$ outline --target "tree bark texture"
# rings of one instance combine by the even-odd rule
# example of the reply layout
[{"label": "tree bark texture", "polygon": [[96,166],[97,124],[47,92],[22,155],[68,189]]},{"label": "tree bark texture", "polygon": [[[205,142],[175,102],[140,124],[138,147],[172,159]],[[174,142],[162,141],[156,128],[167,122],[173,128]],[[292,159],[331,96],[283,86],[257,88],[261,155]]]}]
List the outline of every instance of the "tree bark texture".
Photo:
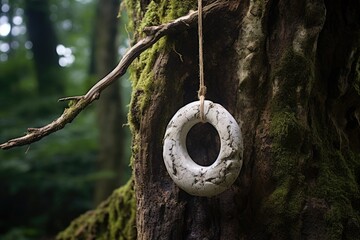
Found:
[{"label": "tree bark texture", "polygon": [[[354,239],[359,234],[359,124],[360,98],[358,89],[359,77],[359,3],[355,1],[275,1],[229,1],[229,7],[217,14],[204,19],[205,80],[208,90],[207,99],[222,104],[241,124],[244,137],[244,165],[238,180],[229,190],[216,197],[208,198],[190,196],[175,186],[165,170],[162,157],[162,141],[167,123],[178,109],[188,103],[197,100],[198,78],[198,50],[196,29],[169,36],[146,53],[134,65],[134,86],[130,120],[134,137],[134,159],[133,164],[137,205],[137,227],[138,239]],[[151,25],[178,14],[180,9],[186,13],[196,2],[169,3],[165,1],[151,1],[139,16],[144,16],[139,26]],[[188,147],[189,151],[203,153],[207,130],[194,134],[201,137]]]},{"label": "tree bark texture", "polygon": [[[181,190],[174,184],[166,171],[162,156],[162,141],[168,122],[179,108],[197,99],[198,81],[198,45],[196,28],[167,36],[141,55],[132,65],[133,90],[129,121],[133,135],[133,158],[132,162],[136,203],[136,219],[137,239],[356,239],[360,234],[360,194],[359,190],[360,174],[360,35],[359,2],[354,0],[344,1],[300,0],[222,1],[226,6],[223,10],[204,19],[205,82],[208,90],[206,98],[224,106],[241,125],[244,139],[244,164],[239,177],[230,189],[217,196],[209,198],[192,196]],[[131,9],[130,16],[136,17],[132,25],[140,37],[143,26],[156,25],[185,14],[191,9],[196,9],[196,1],[142,1],[128,0],[127,5]],[[216,136],[208,137],[209,130],[199,125],[189,136],[188,149],[195,161],[211,163],[216,147]]]},{"label": "tree bark texture", "polygon": [[[112,191],[126,182],[125,175],[129,163],[124,158],[124,149],[123,144],[124,134],[123,125],[126,121],[126,118],[122,112],[122,105],[121,101],[119,80],[102,93],[97,106],[97,115],[99,130],[99,152],[98,161],[99,171],[103,171],[107,173],[107,177],[98,181],[95,190],[95,203],[98,204],[111,194]],[[95,67],[94,72],[98,79],[103,77],[111,71],[116,64],[117,56],[117,31],[119,22],[117,16],[119,8],[119,1],[115,0],[102,0],[98,2],[96,26],[94,30],[94,47]]]}]

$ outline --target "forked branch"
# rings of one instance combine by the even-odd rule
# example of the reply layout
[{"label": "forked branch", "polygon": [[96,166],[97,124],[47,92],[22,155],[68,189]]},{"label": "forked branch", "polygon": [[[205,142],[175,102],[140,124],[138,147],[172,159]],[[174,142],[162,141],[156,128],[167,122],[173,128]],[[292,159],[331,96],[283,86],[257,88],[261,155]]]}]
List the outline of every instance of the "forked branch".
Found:
[{"label": "forked branch", "polygon": [[[197,22],[198,16],[197,12],[193,11],[188,14],[172,21],[158,26],[146,27],[143,31],[146,35],[146,36],[129,49],[115,68],[110,73],[100,80],[83,96],[69,97],[63,98],[58,101],[73,101],[70,107],[65,109],[61,116],[50,123],[40,128],[28,128],[27,133],[21,137],[12,139],[0,145],[0,149],[7,149],[32,143],[38,141],[44,137],[65,127],[65,125],[73,121],[81,111],[91,104],[95,100],[99,98],[102,91],[114,82],[118,78],[124,74],[131,63],[143,52],[150,47],[162,37],[171,33],[182,31],[191,27]],[[229,1],[217,1],[204,7],[204,18],[208,15],[229,7]]]}]

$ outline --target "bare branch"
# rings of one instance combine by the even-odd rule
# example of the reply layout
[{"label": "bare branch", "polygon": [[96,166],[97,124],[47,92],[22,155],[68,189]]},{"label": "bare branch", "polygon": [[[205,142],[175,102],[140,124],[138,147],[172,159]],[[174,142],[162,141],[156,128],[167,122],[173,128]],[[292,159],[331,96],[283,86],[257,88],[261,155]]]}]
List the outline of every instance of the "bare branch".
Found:
[{"label": "bare branch", "polygon": [[[71,123],[82,110],[88,106],[95,100],[99,98],[102,91],[114,82],[118,78],[124,74],[131,63],[143,52],[150,47],[162,37],[169,34],[187,29],[194,25],[197,21],[198,16],[197,12],[193,11],[188,14],[172,21],[158,26],[146,27],[143,31],[146,35],[146,37],[142,39],[129,49],[115,68],[110,73],[100,80],[83,96],[67,97],[58,100],[61,101],[73,101],[70,107],[65,109],[61,116],[50,123],[40,128],[29,128],[24,136],[10,140],[0,145],[0,149],[7,149],[32,143],[38,141],[44,137],[65,127],[66,124]],[[214,13],[222,9],[229,7],[228,1],[223,2],[218,1],[208,5],[204,9],[204,17],[211,13]]]}]

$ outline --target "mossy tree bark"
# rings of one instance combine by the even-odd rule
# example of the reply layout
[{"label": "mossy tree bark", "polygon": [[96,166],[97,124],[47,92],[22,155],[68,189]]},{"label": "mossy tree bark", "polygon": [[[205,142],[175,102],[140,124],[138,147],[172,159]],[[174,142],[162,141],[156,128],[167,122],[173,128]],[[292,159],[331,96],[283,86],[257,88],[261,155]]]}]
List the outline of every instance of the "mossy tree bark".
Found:
[{"label": "mossy tree bark", "polygon": [[[221,11],[204,19],[205,81],[208,89],[207,98],[224,106],[241,125],[244,137],[244,164],[239,178],[229,190],[215,197],[208,198],[191,196],[179,189],[168,176],[162,159],[162,141],[167,123],[178,109],[188,103],[197,100],[198,78],[198,58],[197,29],[193,28],[166,37],[144,53],[132,66],[133,90],[129,120],[133,135],[133,157],[132,161],[136,204],[136,226],[138,239],[356,239],[360,233],[360,195],[359,191],[360,173],[360,35],[359,2],[354,0],[344,1],[299,0],[295,1],[278,0],[260,1],[227,1],[229,6]],[[134,18],[134,29],[157,24],[182,15],[191,9],[196,9],[196,1],[142,1],[128,0],[127,4]],[[192,143],[188,147],[195,160],[211,154],[206,147],[214,143],[207,136],[207,129],[199,127],[193,136],[188,137]]]}]

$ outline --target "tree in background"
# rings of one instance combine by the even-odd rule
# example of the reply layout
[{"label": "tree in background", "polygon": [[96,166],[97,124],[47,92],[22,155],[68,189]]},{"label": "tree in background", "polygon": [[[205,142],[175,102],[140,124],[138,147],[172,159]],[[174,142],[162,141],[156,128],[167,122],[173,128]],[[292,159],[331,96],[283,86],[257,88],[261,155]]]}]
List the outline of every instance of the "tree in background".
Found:
[{"label": "tree in background", "polygon": [[[96,6],[95,1],[15,1],[0,0],[0,105],[0,137],[2,141],[16,134],[24,132],[29,124],[39,126],[59,115],[64,105],[55,102],[66,94],[78,94],[88,87],[90,79],[87,72],[90,49],[89,45]],[[77,119],[69,130],[46,139],[46,145],[34,144],[9,152],[0,152],[0,203],[0,239],[36,239],[49,238],[69,224],[70,220],[87,210],[94,207],[95,184],[108,176],[108,172],[97,169],[96,159],[99,147],[95,111],[89,110]],[[116,90],[126,92],[129,88],[125,89],[121,86]],[[35,60],[43,70],[37,71]],[[112,56],[119,53],[114,46]],[[120,105],[119,107],[123,113],[125,107]],[[120,119],[121,123],[116,127],[121,127],[124,121]],[[39,82],[39,74],[44,82]],[[114,12],[119,11],[116,6]],[[113,170],[118,174],[120,171]]]},{"label": "tree in background", "polygon": [[38,93],[41,95],[64,94],[65,88],[63,70],[62,73],[59,65],[59,57],[56,51],[58,44],[58,39],[53,24],[50,19],[49,0],[26,0],[24,9],[26,18],[26,23],[28,35],[32,45],[31,49],[33,53],[34,63],[36,72]]},{"label": "tree in background", "polygon": [[[127,121],[123,112],[119,80],[109,88],[103,92],[97,106],[97,118],[99,129],[99,146],[98,169],[108,174],[104,178],[99,180],[96,184],[95,191],[95,203],[98,204],[105,199],[117,188],[126,182],[128,177],[128,170],[129,160],[125,157],[124,152],[125,132],[122,125]],[[117,16],[119,12],[119,1],[115,0],[100,0],[97,4],[96,18],[94,22],[93,36],[94,52],[93,56],[94,62],[92,72],[96,75],[96,79],[100,79],[110,72],[115,66],[117,61],[118,51],[119,18]]]},{"label": "tree in background", "polygon": [[[192,196],[179,189],[168,176],[162,158],[162,141],[167,124],[175,112],[184,105],[197,99],[198,79],[197,61],[198,57],[197,30],[193,25],[188,25],[187,31],[176,31],[152,46],[135,61],[132,68],[133,92],[129,119],[133,136],[132,156],[133,181],[118,190],[106,201],[96,209],[78,218],[64,231],[58,235],[59,239],[357,239],[360,233],[360,192],[359,188],[360,176],[360,90],[360,21],[359,17],[360,7],[358,1],[310,1],[306,0],[288,1],[232,1],[218,0],[217,10],[209,11],[204,20],[205,79],[208,90],[207,98],[224,106],[242,126],[244,141],[244,165],[239,178],[229,190],[217,196],[209,198]],[[138,41],[141,36],[143,27],[161,24],[186,14],[192,9],[196,9],[196,1],[144,1],[128,0],[127,3]],[[194,143],[191,149],[201,149],[201,143]],[[205,5],[215,1],[204,1]]]}]

